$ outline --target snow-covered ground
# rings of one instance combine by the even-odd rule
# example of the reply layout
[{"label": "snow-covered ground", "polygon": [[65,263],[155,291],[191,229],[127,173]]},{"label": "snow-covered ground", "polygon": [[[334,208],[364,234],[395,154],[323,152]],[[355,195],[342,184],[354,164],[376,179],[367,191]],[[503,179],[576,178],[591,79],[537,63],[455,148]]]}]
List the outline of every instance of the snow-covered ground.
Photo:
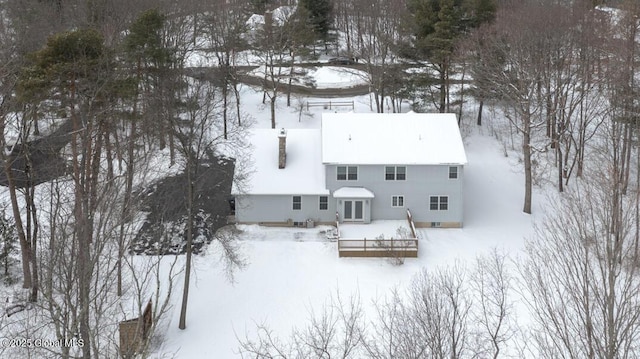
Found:
[{"label": "snow-covered ground", "polygon": [[[420,246],[418,259],[407,259],[402,266],[394,265],[388,260],[373,258],[338,258],[337,243],[327,239],[326,232],[331,228],[323,226],[311,229],[273,228],[254,226],[237,226],[241,233],[240,249],[247,263],[245,268],[235,273],[233,282],[229,281],[219,260],[219,248],[214,244],[202,255],[196,255],[189,298],[186,330],[178,330],[178,324],[182,284],[181,277],[174,284],[173,307],[162,333],[163,345],[155,350],[156,357],[199,358],[239,358],[239,339],[254,335],[256,324],[266,323],[280,336],[286,338],[292,327],[304,325],[312,310],[317,310],[337,291],[344,297],[358,295],[369,314],[373,310],[372,301],[387,295],[392,288],[405,288],[419,271],[472,260],[496,247],[513,254],[521,254],[526,236],[532,235],[534,217],[543,214],[544,194],[534,193],[534,216],[522,214],[523,178],[519,164],[504,155],[503,147],[492,137],[488,128],[463,128],[464,140],[469,164],[465,168],[465,200],[464,229],[419,229]],[[318,128],[324,108],[319,107],[305,108],[307,101],[328,101],[328,99],[293,95],[292,107],[287,107],[284,94],[277,101],[276,128]],[[262,104],[262,90],[243,85],[242,90],[242,110],[256,128],[271,128],[269,105]],[[309,73],[317,87],[347,87],[357,85],[360,77],[348,75],[331,67],[322,67]],[[355,112],[372,112],[375,105],[369,95],[353,97],[334,98],[330,101],[354,101]],[[169,175],[177,169],[167,167],[167,155],[158,156],[152,166],[162,171],[150,173],[153,178]],[[372,235],[392,236],[400,223],[390,222],[372,228]],[[140,256],[137,260],[148,261],[150,257]],[[173,257],[166,256],[167,266]],[[348,112],[350,108],[336,111]],[[177,259],[181,267],[182,257]]]},{"label": "snow-covered ground", "polygon": [[[322,67],[294,68],[294,74],[299,72],[303,73],[301,82],[297,79],[298,85],[307,85],[314,88],[324,89],[335,88],[333,89],[343,88],[347,88],[360,85],[366,85],[368,82],[368,76],[366,72],[357,69],[335,66],[320,66]],[[261,65],[247,74],[262,78],[265,76],[265,69]],[[290,72],[290,67],[274,67],[273,72],[282,76],[288,76]]]},{"label": "snow-covered ground", "polygon": [[[215,248],[210,248],[209,254],[195,258],[195,280],[191,286],[186,330],[178,330],[179,306],[180,302],[177,294],[174,299],[174,308],[163,345],[159,352],[176,353],[179,358],[239,358],[238,339],[255,333],[256,324],[268,324],[277,335],[286,338],[293,326],[302,326],[312,310],[318,310],[336,290],[343,296],[358,295],[370,313],[372,300],[388,295],[391,288],[404,288],[420,270],[470,261],[496,247],[512,254],[520,254],[524,247],[524,239],[532,234],[534,217],[522,213],[523,177],[517,164],[511,163],[498,143],[484,128],[466,130],[465,145],[469,163],[465,168],[465,198],[464,229],[419,229],[420,246],[418,259],[407,259],[403,265],[398,266],[385,259],[365,258],[338,258],[337,244],[326,238],[327,226],[312,229],[272,228],[256,226],[241,226],[241,250],[247,261],[246,267],[235,274],[235,283],[230,283],[224,275]],[[277,127],[294,128],[314,128],[319,127],[322,109],[308,111],[285,107],[279,100],[277,115]],[[261,92],[245,86],[243,90],[244,111],[254,116],[256,128],[270,127],[269,108],[261,104]],[[356,102],[356,112],[370,112],[368,96],[342,99]],[[542,215],[544,194],[535,193],[534,214]],[[315,99],[299,98],[299,103]]]}]

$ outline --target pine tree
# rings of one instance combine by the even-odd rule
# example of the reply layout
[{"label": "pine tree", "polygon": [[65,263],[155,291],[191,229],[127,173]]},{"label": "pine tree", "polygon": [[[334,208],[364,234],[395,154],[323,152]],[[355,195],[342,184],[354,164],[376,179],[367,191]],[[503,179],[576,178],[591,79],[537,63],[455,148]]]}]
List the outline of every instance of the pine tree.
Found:
[{"label": "pine tree", "polygon": [[474,14],[473,19],[471,25],[474,27],[478,27],[485,23],[491,23],[495,18],[497,9],[497,5],[496,0],[476,0],[473,8]]},{"label": "pine tree", "polygon": [[434,31],[426,37],[427,44],[431,60],[437,66],[440,78],[440,89],[439,108],[440,112],[448,112],[449,108],[449,95],[448,91],[449,85],[449,75],[452,57],[456,41],[459,35],[459,27],[458,25],[460,18],[456,13],[453,0],[442,0],[438,14],[438,20],[433,25]]},{"label": "pine tree", "polygon": [[[448,104],[449,78],[455,49],[461,37],[475,27],[479,26],[483,23],[492,21],[495,16],[496,6],[495,0],[409,0],[408,4],[410,16],[409,26],[413,40],[407,53],[419,61],[428,60],[434,67],[438,74],[439,98],[437,102],[438,110],[442,112],[448,111]],[[430,83],[428,78],[424,83]]]},{"label": "pine tree", "polygon": [[309,21],[312,27],[314,33],[319,39],[326,40],[333,21],[332,14],[332,8],[330,0],[300,0],[299,5],[305,8],[309,16]]}]

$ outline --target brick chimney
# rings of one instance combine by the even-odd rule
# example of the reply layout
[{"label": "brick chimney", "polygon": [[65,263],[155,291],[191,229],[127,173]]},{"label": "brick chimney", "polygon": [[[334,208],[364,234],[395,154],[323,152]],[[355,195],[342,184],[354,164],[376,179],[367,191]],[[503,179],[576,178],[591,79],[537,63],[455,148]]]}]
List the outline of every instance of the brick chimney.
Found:
[{"label": "brick chimney", "polygon": [[278,160],[278,168],[281,169],[285,168],[286,164],[286,131],[283,127],[279,132],[278,137],[279,141]]}]

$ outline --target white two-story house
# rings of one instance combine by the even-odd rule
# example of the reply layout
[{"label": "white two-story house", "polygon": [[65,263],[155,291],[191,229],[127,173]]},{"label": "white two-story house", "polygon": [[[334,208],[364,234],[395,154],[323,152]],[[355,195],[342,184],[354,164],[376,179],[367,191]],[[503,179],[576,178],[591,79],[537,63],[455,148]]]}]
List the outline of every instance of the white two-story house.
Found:
[{"label": "white two-story house", "polygon": [[323,113],[321,129],[255,130],[250,140],[253,146],[251,159],[253,171],[242,191],[234,187],[236,202],[236,222],[241,223],[259,223],[269,225],[304,225],[308,222],[327,224],[332,223],[338,218],[341,222],[355,222],[368,223],[373,220],[386,219],[405,219],[409,208],[417,227],[461,227],[463,223],[463,189],[464,167],[467,161],[455,114],[389,114]]}]

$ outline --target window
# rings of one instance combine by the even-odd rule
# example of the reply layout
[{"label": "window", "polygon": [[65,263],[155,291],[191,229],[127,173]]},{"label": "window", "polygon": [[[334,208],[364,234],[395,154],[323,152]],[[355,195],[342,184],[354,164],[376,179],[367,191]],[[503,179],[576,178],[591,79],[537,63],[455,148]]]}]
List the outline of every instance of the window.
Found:
[{"label": "window", "polygon": [[438,200],[438,196],[431,196],[430,199],[430,210],[438,210],[438,205],[439,201]]},{"label": "window", "polygon": [[355,166],[349,166],[348,169],[347,179],[350,180],[357,180],[358,178],[358,168]]},{"label": "window", "polygon": [[392,207],[403,207],[404,205],[404,196],[392,196]]},{"label": "window", "polygon": [[358,179],[358,170],[357,166],[337,166],[337,180],[347,180],[354,181]]},{"label": "window", "polygon": [[406,178],[406,167],[404,166],[385,166],[385,180],[405,180]]},{"label": "window", "polygon": [[406,167],[402,166],[398,166],[400,167],[396,167],[396,180],[405,180],[406,178]]},{"label": "window", "polygon": [[328,210],[328,196],[320,196],[319,199],[319,210]]},{"label": "window", "polygon": [[454,166],[450,166],[452,167],[449,167],[449,179],[457,179],[458,177],[458,167]]},{"label": "window", "polygon": [[430,196],[430,210],[448,210],[448,196]]},{"label": "window", "polygon": [[293,207],[292,205],[293,210],[301,210],[301,196],[293,196],[293,202],[292,200]]},{"label": "window", "polygon": [[448,197],[446,196],[440,196],[440,206],[439,210],[448,210]]},{"label": "window", "polygon": [[395,167],[391,166],[386,166],[385,169],[385,180],[395,180]]}]

